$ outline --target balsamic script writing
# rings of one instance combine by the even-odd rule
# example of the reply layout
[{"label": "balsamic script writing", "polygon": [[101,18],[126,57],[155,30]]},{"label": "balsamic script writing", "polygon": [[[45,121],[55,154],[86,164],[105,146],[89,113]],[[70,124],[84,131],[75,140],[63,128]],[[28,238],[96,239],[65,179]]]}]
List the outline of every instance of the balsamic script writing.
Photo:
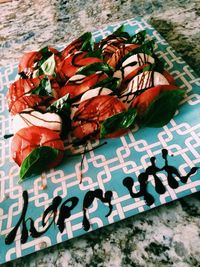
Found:
[{"label": "balsamic script writing", "polygon": [[[15,226],[5,238],[5,244],[9,245],[14,242],[19,228],[21,229],[21,242],[22,244],[27,242],[29,236],[36,238],[41,236],[46,233],[53,224],[57,226],[59,231],[62,233],[65,228],[65,220],[71,217],[73,211],[77,206],[80,200],[75,196],[67,199],[62,203],[63,200],[61,196],[54,197],[50,206],[43,213],[41,222],[43,230],[37,230],[33,219],[27,216],[29,201],[28,192],[24,190],[22,195],[23,199],[23,208],[19,219]],[[139,188],[139,192],[133,192],[134,180],[130,177],[125,177],[122,182],[122,185],[127,188],[129,193],[132,198],[142,197],[147,205],[151,207],[155,200],[153,195],[148,190],[149,177],[153,177],[155,185],[155,191],[160,195],[165,193],[166,189],[158,174],[163,171],[167,177],[167,185],[175,190],[179,185],[178,178],[181,183],[187,183],[189,177],[197,171],[198,167],[192,167],[186,176],[181,176],[177,168],[168,163],[168,151],[164,148],[162,151],[162,157],[164,161],[164,166],[160,167],[156,166],[156,157],[150,157],[150,166],[143,172],[138,175]],[[90,222],[88,216],[87,211],[95,199],[97,199],[108,206],[108,213],[104,216],[108,217],[113,211],[112,201],[113,191],[107,191],[103,192],[100,188],[93,191],[91,190],[86,193],[83,199],[82,209],[83,211],[83,218],[82,222],[83,228],[87,232],[90,228]]]}]

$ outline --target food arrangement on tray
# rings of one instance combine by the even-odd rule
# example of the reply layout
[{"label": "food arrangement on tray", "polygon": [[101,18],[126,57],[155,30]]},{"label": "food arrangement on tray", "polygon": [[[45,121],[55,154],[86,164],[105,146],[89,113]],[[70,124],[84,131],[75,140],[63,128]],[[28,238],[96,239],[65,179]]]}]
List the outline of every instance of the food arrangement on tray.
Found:
[{"label": "food arrangement on tray", "polygon": [[20,182],[31,175],[56,166],[61,162],[64,155],[64,141],[68,133],[72,134],[74,141],[73,145],[86,143],[90,139],[114,138],[123,135],[137,123],[140,127],[162,127],[170,121],[184,96],[184,91],[176,85],[174,79],[165,69],[163,64],[154,53],[154,41],[147,38],[145,30],[130,36],[122,26],[99,42],[94,42],[91,33],[87,32],[68,45],[61,52],[51,47],[46,47],[38,51],[25,53],[18,64],[18,76],[15,82],[11,84],[7,96],[8,107],[13,119],[14,136],[12,140],[11,148],[12,158],[20,167]]},{"label": "food arrangement on tray", "polygon": [[[124,21],[125,30],[117,24],[111,25],[93,33],[94,41],[90,33],[86,33],[66,47],[60,44],[58,50],[48,47],[35,52],[26,53],[22,58],[19,65],[10,65],[1,69],[0,82],[1,87],[0,98],[2,105],[0,120],[1,131],[0,180],[0,240],[2,247],[0,254],[0,263],[7,262],[42,249],[41,243],[48,247],[107,225],[185,196],[200,190],[199,171],[199,121],[196,115],[199,103],[199,80],[194,72],[168,44],[151,25],[141,18]],[[23,183],[18,184],[19,170],[17,165],[21,165],[20,182],[34,174],[34,179],[28,179]],[[9,106],[11,116],[9,116],[5,101]],[[15,159],[17,164],[12,160],[11,156]]]}]

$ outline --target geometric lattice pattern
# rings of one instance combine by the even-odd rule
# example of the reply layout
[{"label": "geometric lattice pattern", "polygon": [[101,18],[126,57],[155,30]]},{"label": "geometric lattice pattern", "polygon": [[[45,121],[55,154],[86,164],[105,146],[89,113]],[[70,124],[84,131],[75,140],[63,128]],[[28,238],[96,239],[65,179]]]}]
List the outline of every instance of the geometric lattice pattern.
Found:
[{"label": "geometric lattice pattern", "polygon": [[[178,111],[170,123],[162,128],[148,128],[140,129],[136,128],[132,131],[118,139],[107,140],[107,144],[86,154],[83,160],[82,171],[81,166],[82,156],[66,157],[61,165],[54,169],[50,170],[44,174],[27,180],[23,184],[18,184],[19,167],[10,159],[10,139],[4,139],[4,135],[12,133],[12,120],[7,110],[5,97],[9,84],[14,80],[17,73],[17,65],[11,65],[0,70],[0,242],[1,246],[0,253],[0,264],[17,258],[80,235],[87,233],[83,228],[83,201],[87,192],[101,189],[104,194],[107,190],[113,193],[111,201],[113,209],[110,215],[106,217],[108,210],[108,204],[102,202],[96,197],[88,209],[87,214],[90,224],[90,231],[104,226],[171,201],[200,190],[200,170],[189,177],[186,184],[177,179],[179,186],[173,190],[168,184],[166,173],[161,171],[158,175],[166,188],[166,192],[160,195],[155,190],[155,182],[152,175],[149,180],[148,189],[155,198],[155,203],[148,207],[143,197],[132,198],[127,188],[123,186],[123,179],[128,176],[134,180],[133,192],[137,192],[140,186],[138,179],[139,174],[145,171],[150,164],[150,158],[156,157],[156,165],[162,167],[164,163],[161,151],[166,148],[169,154],[168,163],[176,167],[181,176],[185,176],[191,168],[200,166],[200,80],[193,71],[182,59],[166,42],[152,26],[142,19],[138,18],[123,22],[130,34],[146,29],[149,37],[156,39],[156,54],[165,61],[165,67],[174,77],[179,87],[186,90],[187,96],[181,104]],[[64,231],[60,232],[57,227],[51,226],[44,234],[37,238],[29,237],[24,244],[20,241],[22,226],[18,229],[14,241],[9,245],[5,244],[5,238],[20,219],[24,203],[22,196],[24,190],[28,192],[29,202],[26,217],[31,217],[34,221],[35,228],[39,231],[43,231],[42,220],[42,214],[49,207],[56,196],[62,197],[62,202],[74,196],[79,197],[79,202],[71,212],[71,216],[64,221]],[[94,37],[99,40],[107,35],[120,26],[121,23],[116,23],[94,33]],[[89,149],[97,145],[99,141],[88,144]],[[48,184],[46,190],[42,189],[42,183]],[[84,181],[80,184],[80,172]],[[82,149],[81,147],[74,152],[78,153]]]}]

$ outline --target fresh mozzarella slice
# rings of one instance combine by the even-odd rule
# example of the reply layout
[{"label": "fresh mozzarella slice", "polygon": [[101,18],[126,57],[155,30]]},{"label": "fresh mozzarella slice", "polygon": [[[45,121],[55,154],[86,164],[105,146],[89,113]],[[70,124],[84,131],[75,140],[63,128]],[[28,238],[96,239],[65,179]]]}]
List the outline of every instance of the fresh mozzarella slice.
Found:
[{"label": "fresh mozzarella slice", "polygon": [[91,89],[87,91],[83,94],[81,98],[78,102],[74,103],[74,106],[72,106],[71,110],[71,114],[70,116],[72,120],[73,118],[75,113],[78,108],[78,105],[82,102],[96,96],[101,95],[108,95],[112,93],[113,93],[113,91],[107,88],[97,87],[98,88]]},{"label": "fresh mozzarella slice", "polygon": [[75,74],[77,75],[73,75],[69,80],[69,81],[77,83],[77,84],[81,84],[82,82],[86,76],[81,74]]},{"label": "fresh mozzarella slice", "polygon": [[135,76],[129,83],[127,88],[123,93],[120,98],[122,102],[126,103],[129,107],[135,95],[134,93],[139,90],[146,89],[160,85],[168,85],[169,83],[167,80],[161,73],[152,71],[147,71]]},{"label": "fresh mozzarella slice", "polygon": [[107,88],[97,87],[99,88],[92,89],[85,92],[82,96],[80,100],[80,103],[93,97],[100,95],[108,95],[112,93],[113,91]]},{"label": "fresh mozzarella slice", "polygon": [[120,84],[122,82],[123,78],[123,74],[122,70],[118,70],[114,72],[113,77],[118,78],[119,78]]},{"label": "fresh mozzarella slice", "polygon": [[25,109],[25,110],[20,113],[19,113],[13,117],[13,125],[14,133],[15,133],[21,129],[24,128],[31,126],[42,126],[46,128],[50,129],[57,132],[61,132],[62,126],[62,120],[60,116],[58,114],[54,113],[46,112],[48,113],[42,113],[33,109]]},{"label": "fresh mozzarella slice", "polygon": [[149,55],[143,53],[139,53],[134,55],[133,55],[129,57],[122,63],[122,67],[124,76],[124,78],[128,76],[131,72],[135,70],[139,67],[146,64],[151,64],[155,63],[155,59]]}]

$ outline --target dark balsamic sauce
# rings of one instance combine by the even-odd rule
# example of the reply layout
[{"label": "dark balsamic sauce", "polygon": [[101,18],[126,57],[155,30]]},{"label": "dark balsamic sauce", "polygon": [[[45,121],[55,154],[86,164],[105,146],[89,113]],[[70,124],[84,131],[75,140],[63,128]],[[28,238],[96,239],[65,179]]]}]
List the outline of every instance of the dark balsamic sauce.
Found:
[{"label": "dark balsamic sauce", "polygon": [[23,191],[22,198],[23,196],[24,204],[21,215],[19,219],[19,220],[16,225],[6,237],[5,240],[5,244],[7,245],[11,244],[14,240],[16,236],[18,229],[22,223],[21,243],[23,244],[26,243],[26,242],[28,238],[28,230],[26,225],[26,221],[25,218],[28,206],[28,193],[27,191]]},{"label": "dark balsamic sauce", "polygon": [[[55,223],[56,218],[58,213],[58,209],[62,201],[62,199],[60,196],[56,196],[52,201],[52,203],[44,212],[42,216],[42,225],[45,229],[43,231],[39,231],[35,228],[35,224],[33,219],[31,217],[27,218],[26,219],[26,215],[28,207],[28,193],[27,191],[23,191],[23,199],[24,203],[21,215],[18,222],[8,235],[6,236],[5,240],[5,244],[8,245],[14,242],[17,232],[21,224],[22,229],[21,232],[21,239],[20,239],[22,244],[26,243],[27,240],[30,234],[33,238],[37,238],[41,236],[46,233],[53,223]],[[71,215],[71,211],[77,204],[79,200],[77,197],[72,197],[63,202],[63,204],[61,205],[59,214],[57,222],[58,229],[59,229],[61,233],[64,229],[64,221],[65,219],[70,217]],[[69,203],[70,203],[71,202],[70,206],[65,205]],[[50,222],[49,223],[49,218],[52,218]],[[29,224],[28,226],[28,222],[30,222]],[[47,227],[45,226],[48,225]]]},{"label": "dark balsamic sauce", "polygon": [[5,139],[11,138],[14,134],[6,134],[2,137]]},{"label": "dark balsamic sauce", "polygon": [[[26,218],[26,214],[28,209],[28,192],[24,191],[22,195],[24,204],[22,210],[21,215],[18,221],[15,226],[5,238],[5,244],[8,245],[14,242],[18,230],[21,226],[21,243],[25,244],[30,234],[34,238],[39,237],[46,233],[53,223],[57,225],[60,232],[62,233],[65,228],[65,219],[70,218],[72,210],[76,207],[79,201],[78,197],[74,196],[66,200],[61,204],[62,200],[63,200],[60,196],[56,196],[52,201],[51,205],[45,210],[42,216],[42,227],[44,227],[44,230],[38,231],[35,226],[34,220],[31,218]],[[123,184],[128,190],[131,197],[134,198],[143,197],[147,205],[150,206],[155,202],[154,196],[148,192],[148,182],[149,176],[153,177],[155,184],[155,191],[160,195],[165,193],[166,189],[162,182],[157,174],[163,171],[167,173],[167,179],[169,187],[173,188],[177,188],[179,185],[176,179],[178,178],[182,183],[187,183],[189,177],[195,173],[198,169],[198,167],[193,167],[185,176],[181,176],[177,168],[173,166],[168,164],[168,152],[165,148],[162,151],[162,157],[164,161],[164,166],[160,168],[156,165],[156,158],[151,156],[150,160],[151,164],[144,172],[140,173],[138,177],[138,181],[140,185],[139,191],[135,193],[133,191],[134,181],[132,177],[127,177],[123,179]],[[113,208],[111,201],[113,195],[113,191],[106,191],[105,193],[100,189],[95,189],[97,190],[87,192],[84,196],[82,210],[83,208],[83,218],[82,222],[84,231],[88,231],[90,228],[90,222],[87,213],[88,208],[91,206],[96,197],[98,199],[103,203],[108,204],[109,211],[106,215],[107,218],[112,212]]]},{"label": "dark balsamic sauce", "polygon": [[103,202],[103,203],[107,203],[109,206],[109,211],[106,216],[107,217],[111,214],[113,207],[111,203],[111,200],[113,193],[112,191],[106,191],[103,197],[103,192],[101,189],[97,189],[93,191],[88,191],[85,196],[83,202],[83,228],[86,232],[87,231],[90,229],[90,223],[86,213],[87,213],[87,210],[93,202],[95,198],[97,198]]},{"label": "dark balsamic sauce", "polygon": [[154,203],[155,199],[154,198],[147,190],[148,180],[149,176],[153,176],[155,184],[155,189],[158,194],[163,194],[167,191],[165,187],[158,176],[157,177],[157,173],[164,171],[167,173],[167,178],[168,184],[171,188],[176,189],[179,185],[179,184],[175,177],[179,178],[182,183],[186,183],[189,177],[195,173],[198,169],[198,167],[192,167],[188,174],[184,176],[181,176],[177,168],[168,164],[168,152],[165,148],[162,151],[162,156],[165,162],[165,164],[162,168],[158,168],[156,165],[156,158],[151,156],[150,160],[151,164],[144,172],[139,174],[138,179],[138,180],[140,184],[140,188],[139,192],[135,193],[132,190],[134,184],[134,180],[130,177],[126,177],[123,181],[123,185],[127,188],[132,198],[144,197],[144,199],[147,205],[150,206]]}]

